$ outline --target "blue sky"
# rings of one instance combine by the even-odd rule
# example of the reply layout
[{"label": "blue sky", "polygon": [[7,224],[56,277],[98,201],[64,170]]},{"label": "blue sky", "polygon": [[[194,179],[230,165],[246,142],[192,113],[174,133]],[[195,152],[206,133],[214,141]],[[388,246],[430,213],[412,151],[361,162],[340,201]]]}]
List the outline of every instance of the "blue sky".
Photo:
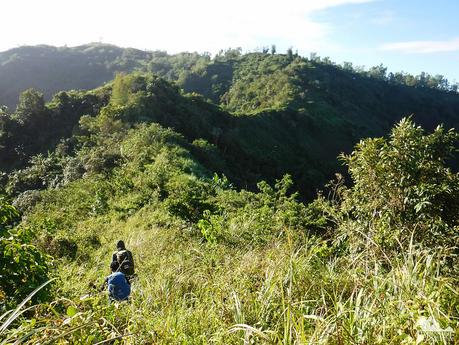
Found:
[{"label": "blue sky", "polygon": [[394,71],[405,71],[417,74],[422,71],[426,71],[432,74],[444,74],[451,82],[455,79],[459,83],[459,1],[445,0],[431,1],[397,0],[386,0],[357,4],[345,5],[327,9],[314,14],[315,20],[332,24],[332,31],[327,38],[333,43],[337,43],[339,47],[324,50],[320,55],[329,54],[335,61],[350,61],[357,65],[364,65],[369,66],[382,63]]},{"label": "blue sky", "polygon": [[459,82],[459,30],[457,17],[459,13],[459,0],[416,1],[410,0],[205,0],[87,0],[72,1],[51,0],[3,0],[1,6],[2,13],[0,51],[23,45],[47,44],[61,46],[66,45],[71,46],[100,41],[127,47],[152,50],[161,49],[172,53],[182,51],[215,52],[230,47],[242,47],[244,51],[252,51],[265,45],[276,44],[279,52],[283,52],[291,46],[307,57],[310,52],[316,52],[321,56],[327,56],[339,63],[348,61],[368,67],[382,63],[392,71],[403,71],[415,74],[425,71],[434,74],[442,74],[450,80]]}]

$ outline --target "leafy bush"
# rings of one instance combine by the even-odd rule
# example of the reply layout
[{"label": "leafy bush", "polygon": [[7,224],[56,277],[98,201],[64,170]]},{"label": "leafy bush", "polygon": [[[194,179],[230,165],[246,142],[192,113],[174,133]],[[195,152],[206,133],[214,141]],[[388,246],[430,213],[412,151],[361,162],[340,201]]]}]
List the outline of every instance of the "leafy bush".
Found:
[{"label": "leafy bush", "polygon": [[31,211],[35,204],[41,200],[40,193],[38,190],[28,190],[18,195],[14,200],[12,205],[21,212],[24,213],[28,211]]},{"label": "leafy bush", "polygon": [[197,139],[192,142],[191,152],[201,163],[203,165],[213,172],[219,172],[219,173],[228,171],[228,168],[224,159],[219,151],[217,146],[210,143],[204,139]]},{"label": "leafy bush", "polygon": [[304,237],[314,230],[313,226],[322,221],[310,218],[310,207],[303,204],[297,200],[298,193],[288,193],[293,183],[290,175],[285,175],[282,179],[278,180],[273,188],[264,181],[258,184],[259,191],[256,193],[243,190],[235,191],[225,178],[214,177],[211,184],[212,188],[208,196],[208,201],[212,206],[207,209],[197,224],[201,233],[206,240],[211,243],[219,242],[229,244],[237,245],[242,247],[263,244],[275,238],[282,237],[288,230],[293,236]]},{"label": "leafy bush", "polygon": [[[414,242],[430,247],[454,247],[458,244],[459,186],[459,175],[451,171],[446,164],[456,151],[458,135],[454,130],[446,131],[443,127],[439,127],[430,134],[426,134],[409,119],[404,119],[393,129],[389,138],[368,139],[361,141],[351,155],[342,157],[348,166],[354,185],[351,189],[345,192],[343,206],[365,237],[365,241],[374,241],[385,248],[397,248],[399,243],[408,244],[412,238]],[[358,233],[353,233],[353,238],[359,237]]]},{"label": "leafy bush", "polygon": [[48,234],[39,239],[38,243],[41,249],[50,255],[56,258],[60,258],[75,259],[77,253],[78,247],[75,241],[71,240],[67,238],[64,238],[56,234],[52,235]]},{"label": "leafy bush", "polygon": [[47,187],[54,187],[58,186],[62,179],[62,174],[64,159],[53,153],[46,156],[41,154],[34,156],[30,159],[30,165],[26,168],[16,171],[10,175],[7,187],[7,191],[11,194],[17,194],[29,190],[44,189]]},{"label": "leafy bush", "polygon": [[[35,246],[30,243],[33,235],[32,229],[27,228],[13,228],[14,223],[19,220],[19,215],[15,208],[6,203],[4,199],[0,199],[0,303],[0,310],[2,311],[18,303],[36,288],[48,280],[48,273],[50,262],[50,257],[39,251]],[[34,301],[44,300],[48,295],[48,290],[42,290],[34,296]]]},{"label": "leafy bush", "polygon": [[197,222],[201,217],[204,211],[214,209],[214,205],[210,202],[209,198],[211,191],[211,186],[207,183],[201,181],[195,178],[185,175],[179,175],[173,177],[168,183],[166,187],[168,192],[168,196],[166,202],[168,209],[172,214],[190,222]]}]

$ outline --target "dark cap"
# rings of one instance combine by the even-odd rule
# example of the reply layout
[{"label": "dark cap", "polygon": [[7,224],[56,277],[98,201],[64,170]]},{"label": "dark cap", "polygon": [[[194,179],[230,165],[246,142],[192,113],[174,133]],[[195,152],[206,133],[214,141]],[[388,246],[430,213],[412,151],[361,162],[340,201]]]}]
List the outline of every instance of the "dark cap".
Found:
[{"label": "dark cap", "polygon": [[120,240],[119,240],[116,245],[117,249],[124,250],[125,248],[125,246],[124,241]]}]

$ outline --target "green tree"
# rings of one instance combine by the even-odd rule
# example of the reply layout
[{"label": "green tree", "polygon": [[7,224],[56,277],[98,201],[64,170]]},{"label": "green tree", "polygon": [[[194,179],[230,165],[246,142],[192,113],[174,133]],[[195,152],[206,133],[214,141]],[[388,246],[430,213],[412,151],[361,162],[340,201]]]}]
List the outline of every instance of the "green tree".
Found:
[{"label": "green tree", "polygon": [[287,57],[289,61],[293,60],[293,48],[291,47],[290,46],[287,50],[286,55],[287,53]]},{"label": "green tree", "polygon": [[45,104],[43,94],[38,91],[34,89],[28,89],[21,93],[19,97],[19,102],[17,106],[15,117],[19,122],[25,123],[29,121],[32,117],[45,111]]},{"label": "green tree", "polygon": [[388,139],[382,138],[367,139],[360,142],[349,156],[341,156],[347,165],[354,184],[345,199],[346,208],[368,237],[386,247],[410,241],[412,235],[415,242],[432,247],[438,246],[454,246],[458,241],[459,201],[459,175],[452,172],[446,163],[455,154],[458,135],[454,130],[446,130],[439,125],[431,134],[426,134],[422,128],[417,126],[409,119],[403,119],[392,131]]},{"label": "green tree", "polygon": [[130,93],[130,84],[128,79],[125,75],[121,74],[117,74],[113,82],[111,102],[115,105],[124,105],[128,102]]},{"label": "green tree", "polygon": [[368,74],[368,76],[373,78],[382,80],[386,80],[387,69],[388,68],[382,65],[384,64],[379,64],[381,65],[374,66],[370,68],[367,74]]}]

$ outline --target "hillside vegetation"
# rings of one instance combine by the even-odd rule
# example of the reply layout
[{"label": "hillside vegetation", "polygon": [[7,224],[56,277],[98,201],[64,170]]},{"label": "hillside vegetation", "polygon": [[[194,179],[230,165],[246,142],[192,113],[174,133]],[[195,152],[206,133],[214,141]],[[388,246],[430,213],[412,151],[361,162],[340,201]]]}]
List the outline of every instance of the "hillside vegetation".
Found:
[{"label": "hillside vegetation", "polygon": [[141,68],[151,59],[151,54],[140,50],[132,49],[126,49],[106,44],[94,43],[71,48],[67,47],[37,46],[25,46],[13,49],[0,53],[0,105],[6,105],[12,109],[17,105],[20,93],[29,88],[35,88],[44,94],[45,99],[49,100],[55,93],[65,90],[93,89],[112,79],[117,71],[127,72]]},{"label": "hillside vegetation", "polygon": [[[47,63],[53,63],[48,56],[65,61],[67,55],[77,54],[79,63],[74,65],[75,73],[100,75],[85,69],[88,59],[101,68],[111,66],[106,75],[108,81],[119,71],[138,70],[134,75],[118,75],[113,81],[93,91],[65,91],[57,93],[47,105],[45,101],[52,90],[43,83],[41,88],[45,94],[30,89],[21,95],[16,110],[2,109],[0,119],[0,169],[6,173],[25,168],[37,153],[45,155],[59,144],[62,149],[73,146],[71,138],[81,117],[85,115],[96,115],[108,102],[108,95],[114,91],[111,107],[126,104],[137,114],[135,121],[155,122],[174,129],[208,153],[199,155],[200,161],[206,160],[209,170],[225,174],[239,188],[256,189],[257,182],[263,179],[272,184],[286,174],[291,174],[301,198],[313,198],[318,190],[337,172],[346,173],[335,158],[342,152],[350,153],[353,147],[361,138],[383,135],[404,116],[408,116],[428,130],[433,130],[439,122],[448,127],[458,127],[459,111],[459,98],[454,85],[450,85],[442,76],[431,76],[425,73],[417,76],[401,73],[390,73],[381,65],[363,71],[348,64],[341,66],[332,63],[329,59],[312,56],[308,59],[289,52],[285,54],[270,54],[263,52],[243,54],[238,50],[230,49],[212,58],[207,54],[187,53],[169,55],[163,52],[143,52],[99,44],[72,48],[39,47],[18,48],[17,56],[22,56],[21,50],[30,51],[28,56],[33,60],[37,50],[43,51],[44,57],[36,68],[41,71]],[[142,96],[147,91],[144,80],[152,77],[146,70],[162,77],[156,83],[163,85],[154,98]],[[57,83],[63,79],[56,68],[48,75]],[[9,62],[0,67],[0,71],[9,71]],[[23,58],[18,64],[22,68],[28,64]],[[17,78],[15,82],[23,82],[30,87],[26,79]],[[86,87],[92,87],[101,84],[99,80]],[[75,84],[70,88],[79,88],[84,86]],[[12,55],[14,50],[1,54]],[[59,85],[67,89],[71,85]],[[79,80],[72,77],[64,80]],[[458,166],[454,159],[451,165]]]},{"label": "hillside vegetation", "polygon": [[[350,179],[347,184],[339,173],[325,186],[318,186],[320,166],[335,167],[327,158],[361,137],[355,133],[370,131],[371,118],[357,124],[349,114],[339,112],[342,102],[331,108],[319,96],[326,94],[320,81],[301,97],[302,76],[296,70],[315,74],[320,69],[312,63],[295,58],[272,76],[280,81],[271,85],[269,78],[253,78],[222,94],[220,107],[195,94],[182,94],[176,86],[151,74],[118,75],[111,85],[89,92],[62,93],[47,106],[34,90],[25,95],[18,110],[3,117],[4,123],[27,126],[34,117],[17,118],[37,108],[42,115],[60,118],[64,103],[74,110],[75,117],[69,118],[65,134],[47,136],[48,153],[28,151],[20,169],[12,169],[3,181],[7,195],[0,203],[1,259],[0,297],[2,314],[0,326],[1,343],[114,344],[311,344],[452,344],[459,336],[458,244],[459,176],[449,166],[456,153],[458,133],[441,127],[425,131],[410,118],[399,121],[384,137],[364,139],[339,159]],[[103,283],[115,242],[123,238],[136,257],[137,274],[130,303],[107,303],[107,296],[91,286]],[[362,82],[420,97],[413,107],[444,97],[445,119],[453,120],[458,96],[435,90],[420,90],[362,77]],[[262,70],[285,57],[257,54],[243,57]],[[301,202],[297,191],[306,180],[323,191],[306,203]],[[386,106],[387,117],[379,118],[369,109],[372,99],[369,95],[368,112],[380,125],[372,130],[383,131],[400,115],[390,114],[391,103]],[[32,290],[50,279],[54,279],[34,296],[26,297]],[[321,67],[348,76],[331,65]],[[7,131],[21,142],[19,131]],[[250,189],[243,187],[245,181],[253,181]],[[255,91],[258,103],[248,96]],[[293,176],[281,175],[291,169]],[[275,98],[268,95],[273,86]],[[80,111],[79,104],[89,105]]]},{"label": "hillside vegetation", "polygon": [[[112,80],[116,73],[137,71],[152,72],[177,83],[188,91],[194,91],[204,95],[217,103],[222,102],[221,97],[238,81],[238,85],[234,85],[233,97],[248,89],[244,85],[246,81],[253,82],[253,77],[272,88],[279,88],[286,92],[290,89],[285,83],[277,84],[265,72],[271,73],[277,81],[286,81],[283,71],[279,71],[279,67],[288,67],[289,62],[299,58],[298,54],[294,54],[290,48],[285,54],[276,54],[275,46],[270,55],[267,49],[254,53],[242,54],[240,49],[223,50],[213,58],[207,53],[190,53],[168,54],[163,51],[145,51],[132,48],[121,48],[113,45],[101,43],[91,43],[75,47],[29,46],[19,47],[0,53],[0,105],[4,104],[13,109],[17,103],[19,94],[26,89],[35,88],[41,91],[48,101],[56,93],[63,90],[84,89],[92,89]],[[423,72],[416,76],[403,72],[387,73],[387,68],[382,65],[371,67],[367,69],[361,66],[354,66],[349,62],[345,62],[341,65],[336,65],[328,57],[322,58],[313,52],[309,59],[304,59],[316,66],[327,66],[347,72],[351,77],[363,76],[386,81],[394,85],[405,85],[410,87],[432,89],[457,93],[459,84],[451,84],[443,75],[433,75]],[[250,91],[261,96],[259,88],[252,88]],[[284,95],[271,94],[278,102]],[[264,61],[269,57],[280,65]],[[260,103],[272,100],[260,98]],[[274,100],[271,105],[277,104]]]}]

